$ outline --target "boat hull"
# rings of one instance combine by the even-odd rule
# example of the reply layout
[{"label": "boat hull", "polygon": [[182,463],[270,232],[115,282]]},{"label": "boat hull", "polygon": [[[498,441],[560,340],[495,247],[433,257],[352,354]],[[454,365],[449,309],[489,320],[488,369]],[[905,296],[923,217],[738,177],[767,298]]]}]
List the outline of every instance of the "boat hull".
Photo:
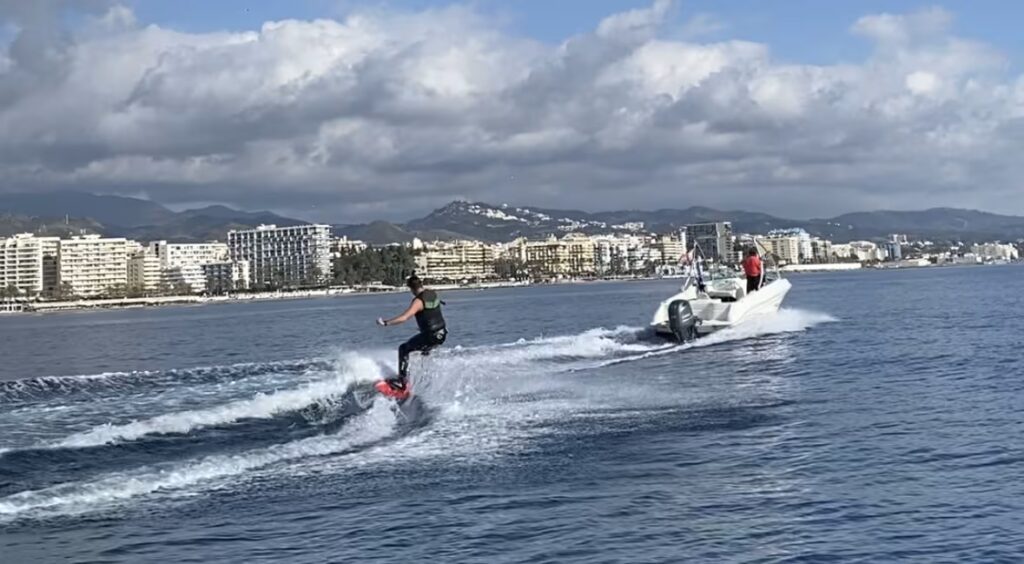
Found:
[{"label": "boat hull", "polygon": [[791,283],[784,279],[776,279],[760,289],[732,302],[727,302],[698,296],[696,290],[690,287],[662,302],[655,314],[651,324],[655,331],[660,335],[675,338],[669,323],[668,309],[671,303],[677,300],[688,300],[700,320],[696,327],[697,334],[701,336],[741,324],[752,319],[772,314],[778,311],[791,287]]}]

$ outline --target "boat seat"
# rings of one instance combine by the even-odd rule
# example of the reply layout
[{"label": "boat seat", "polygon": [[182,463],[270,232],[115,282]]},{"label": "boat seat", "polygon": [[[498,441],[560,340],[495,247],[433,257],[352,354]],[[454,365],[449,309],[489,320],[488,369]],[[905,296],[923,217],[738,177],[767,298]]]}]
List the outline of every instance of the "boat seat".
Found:
[{"label": "boat seat", "polygon": [[737,301],[746,295],[746,291],[744,287],[734,280],[728,280],[708,287],[706,292],[709,297],[732,301]]}]

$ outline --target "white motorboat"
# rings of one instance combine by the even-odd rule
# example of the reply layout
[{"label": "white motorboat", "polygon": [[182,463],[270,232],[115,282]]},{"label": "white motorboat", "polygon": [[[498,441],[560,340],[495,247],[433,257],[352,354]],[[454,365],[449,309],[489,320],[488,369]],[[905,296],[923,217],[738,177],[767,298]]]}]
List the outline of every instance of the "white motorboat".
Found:
[{"label": "white motorboat", "polygon": [[686,342],[719,330],[735,326],[751,319],[777,312],[791,287],[791,283],[776,272],[774,276],[765,278],[761,288],[748,294],[746,278],[739,271],[725,270],[713,271],[707,280],[698,267],[686,280],[678,293],[665,300],[658,307],[650,324],[659,335]]}]

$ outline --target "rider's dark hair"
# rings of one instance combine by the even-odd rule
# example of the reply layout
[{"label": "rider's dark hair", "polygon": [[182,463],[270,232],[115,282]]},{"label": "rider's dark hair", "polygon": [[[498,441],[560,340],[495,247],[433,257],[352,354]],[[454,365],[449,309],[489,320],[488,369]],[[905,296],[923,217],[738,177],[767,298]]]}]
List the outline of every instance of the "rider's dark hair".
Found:
[{"label": "rider's dark hair", "polygon": [[418,290],[423,288],[423,283],[421,279],[414,273],[408,277],[406,282],[408,287],[412,290]]}]

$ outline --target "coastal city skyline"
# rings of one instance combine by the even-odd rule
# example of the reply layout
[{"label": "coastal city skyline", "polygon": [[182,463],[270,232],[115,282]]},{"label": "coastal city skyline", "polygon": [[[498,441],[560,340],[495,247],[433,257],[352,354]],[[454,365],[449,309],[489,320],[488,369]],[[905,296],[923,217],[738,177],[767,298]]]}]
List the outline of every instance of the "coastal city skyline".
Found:
[{"label": "coastal city skyline", "polygon": [[[956,0],[925,6],[912,2],[787,3],[768,14],[745,2],[577,2],[544,12],[539,2],[453,4],[435,1],[218,3],[112,2],[71,3],[47,1],[0,3],[0,70],[7,84],[0,113],[5,129],[2,192],[86,191],[143,196],[181,210],[213,204],[264,210],[317,222],[351,223],[370,217],[393,221],[418,216],[455,199],[586,210],[699,206],[756,211],[795,218],[828,217],[851,211],[953,207],[1021,214],[1016,181],[1022,175],[1015,127],[1022,105],[1020,51],[1004,18]],[[792,21],[816,22],[795,34]]]},{"label": "coastal city skyline", "polygon": [[969,0],[0,0],[0,504],[0,561],[7,562],[558,562],[1024,562],[1024,460],[1014,439],[1024,430],[1019,369],[1024,238],[1024,42],[1019,29],[1024,3]]}]

